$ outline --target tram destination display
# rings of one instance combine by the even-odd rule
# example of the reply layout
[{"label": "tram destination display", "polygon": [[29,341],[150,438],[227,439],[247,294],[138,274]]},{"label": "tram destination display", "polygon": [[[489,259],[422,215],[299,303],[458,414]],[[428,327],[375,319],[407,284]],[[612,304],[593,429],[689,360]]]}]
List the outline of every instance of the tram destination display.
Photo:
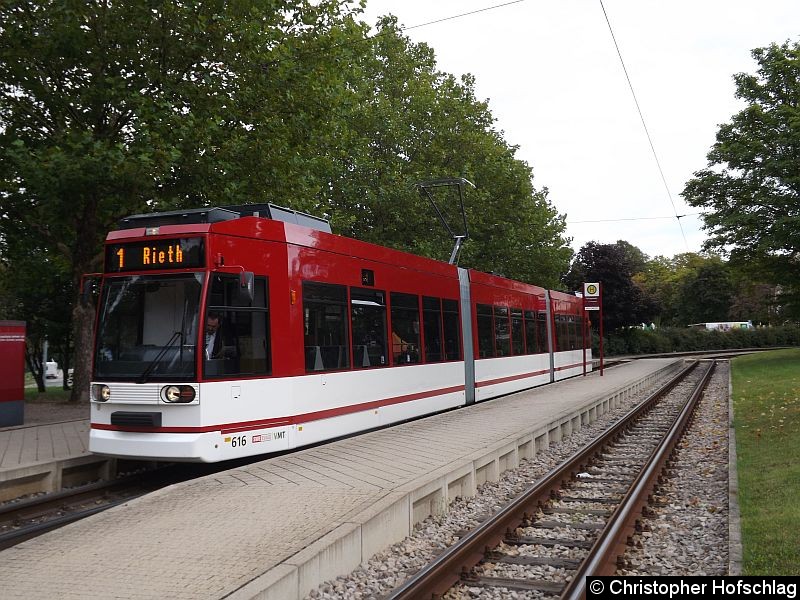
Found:
[{"label": "tram destination display", "polygon": [[204,247],[202,238],[181,238],[177,239],[166,239],[106,245],[105,272],[118,272],[174,269],[197,268],[204,266]]}]

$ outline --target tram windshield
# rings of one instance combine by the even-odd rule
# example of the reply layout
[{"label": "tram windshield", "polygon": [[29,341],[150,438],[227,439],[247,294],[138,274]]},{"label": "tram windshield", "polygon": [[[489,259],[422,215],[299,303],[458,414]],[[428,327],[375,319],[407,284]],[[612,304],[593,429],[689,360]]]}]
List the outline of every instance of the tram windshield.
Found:
[{"label": "tram windshield", "polygon": [[94,375],[96,379],[123,379],[144,382],[151,379],[186,380],[195,379],[195,350],[198,337],[198,317],[203,277],[202,273],[176,275],[149,275],[108,278],[105,284],[101,304],[97,338]]}]

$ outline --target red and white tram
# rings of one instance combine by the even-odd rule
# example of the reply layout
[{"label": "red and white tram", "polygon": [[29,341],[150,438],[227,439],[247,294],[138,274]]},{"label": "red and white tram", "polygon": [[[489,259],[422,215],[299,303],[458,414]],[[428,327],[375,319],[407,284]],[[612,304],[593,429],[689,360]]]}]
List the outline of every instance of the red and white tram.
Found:
[{"label": "red and white tram", "polygon": [[131,216],[107,237],[91,389],[91,452],[120,457],[211,462],[285,450],[479,401],[583,373],[591,369],[591,350],[584,361],[580,298],[332,234],[324,221],[266,204]]}]

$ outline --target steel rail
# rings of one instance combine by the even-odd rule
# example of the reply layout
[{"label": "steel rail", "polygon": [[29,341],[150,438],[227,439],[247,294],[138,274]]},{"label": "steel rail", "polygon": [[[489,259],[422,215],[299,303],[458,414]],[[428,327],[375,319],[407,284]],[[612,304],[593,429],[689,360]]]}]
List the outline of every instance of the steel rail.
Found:
[{"label": "steel rail", "polygon": [[106,492],[116,486],[126,485],[134,481],[125,479],[95,482],[77,487],[35,496],[21,500],[10,501],[0,505],[0,523],[8,521],[12,516],[14,520],[21,518],[29,518],[28,513],[34,513],[34,517],[39,515],[34,511],[41,511],[49,505],[56,506],[60,503],[67,503],[80,501],[81,497],[94,498],[101,492]]},{"label": "steel rail", "polygon": [[85,499],[90,499],[119,490],[140,486],[151,487],[158,482],[169,482],[175,480],[175,467],[170,464],[153,468],[149,468],[113,479],[94,482],[71,488],[63,489],[59,491],[32,496],[28,498],[13,500],[0,504],[0,523],[21,518],[39,517],[41,512],[47,512],[47,506],[56,506],[79,502]]},{"label": "steel rail", "polygon": [[572,579],[561,595],[562,600],[578,600],[586,597],[586,576],[596,576],[613,575],[617,567],[616,561],[618,556],[624,554],[628,536],[634,532],[636,522],[640,517],[664,467],[689,424],[691,417],[716,366],[715,360],[698,383],[667,434],[653,451],[629,490],[610,517],[598,539]]},{"label": "steel rail", "polygon": [[45,521],[5,532],[0,535],[0,551],[14,546],[20,543],[71,523],[77,521],[119,505],[145,494],[145,491],[140,494],[131,496],[113,501],[103,505],[70,513]]},{"label": "steel rail", "polygon": [[560,465],[551,471],[539,482],[508,503],[490,519],[480,524],[416,574],[391,592],[384,600],[407,600],[432,597],[444,594],[453,585],[461,579],[462,574],[480,562],[484,557],[487,551],[497,546],[505,538],[507,530],[513,530],[533,513],[543,501],[547,500],[578,472],[582,471],[609,441],[622,435],[632,422],[670,391],[698,365],[694,362],[683,369],[663,386],[632,409],[612,427],[599,435],[586,446],[573,454]]},{"label": "steel rail", "polygon": [[[10,527],[5,531],[0,532],[0,550],[8,548],[26,540],[118,505],[170,484],[185,479],[174,465],[167,465],[135,473],[112,480],[97,482],[48,494],[41,495],[0,505],[0,526]],[[103,503],[85,508],[80,506],[92,501]]]}]

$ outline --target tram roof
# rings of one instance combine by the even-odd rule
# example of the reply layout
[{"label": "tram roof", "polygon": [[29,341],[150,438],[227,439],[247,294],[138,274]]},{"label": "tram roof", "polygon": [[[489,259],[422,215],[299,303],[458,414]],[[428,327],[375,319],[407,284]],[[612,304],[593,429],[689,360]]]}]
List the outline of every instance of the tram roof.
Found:
[{"label": "tram roof", "polygon": [[[327,220],[273,205],[255,204],[221,207],[211,207],[135,215],[120,220],[120,229],[109,233],[106,240],[119,242],[124,239],[141,238],[151,235],[168,236],[215,233],[285,243],[322,250],[346,256],[357,257],[434,273],[447,277],[457,277],[456,266],[442,261],[425,257],[332,233]],[[470,269],[470,278],[473,283],[516,290],[524,293],[544,294],[545,288],[511,279]],[[575,299],[572,295],[554,292],[560,300]]]},{"label": "tram roof", "polygon": [[306,213],[268,203],[263,204],[234,205],[218,207],[207,207],[131,215],[122,219],[118,223],[119,229],[147,228],[158,227],[169,225],[217,223],[252,216],[295,224],[332,234],[329,220]]},{"label": "tram roof", "polygon": [[295,223],[290,220],[276,220],[257,213],[250,215],[238,215],[226,208],[205,208],[188,211],[172,211],[147,215],[133,215],[122,220],[126,226],[108,233],[106,241],[115,243],[145,239],[149,237],[182,236],[216,234],[286,243],[368,260],[401,266],[457,279],[456,266],[437,260],[331,233],[320,228],[308,227],[306,222]]}]

